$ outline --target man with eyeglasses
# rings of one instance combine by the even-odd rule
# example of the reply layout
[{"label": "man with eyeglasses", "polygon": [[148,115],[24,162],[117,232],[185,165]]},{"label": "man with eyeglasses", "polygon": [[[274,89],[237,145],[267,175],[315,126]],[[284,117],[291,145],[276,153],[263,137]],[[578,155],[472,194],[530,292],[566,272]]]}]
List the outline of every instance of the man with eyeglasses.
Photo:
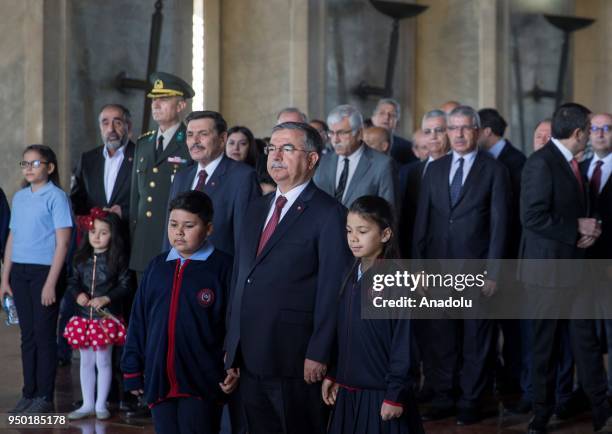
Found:
[{"label": "man with eyeglasses", "polygon": [[[186,130],[186,143],[192,160],[196,163],[175,175],[169,194],[168,204],[180,193],[191,190],[203,191],[211,198],[214,208],[213,221],[213,232],[209,239],[215,247],[233,256],[247,207],[251,200],[261,195],[260,189],[255,170],[250,166],[227,157],[224,151],[227,138],[227,123],[220,113],[213,111],[194,111],[185,118]],[[162,251],[170,249],[169,239],[165,236]]]},{"label": "man with eyeglasses", "polygon": [[[470,273],[477,259],[485,262],[487,275],[480,293],[484,297],[494,297],[500,267],[496,260],[503,258],[507,234],[510,189],[507,169],[486,152],[478,151],[477,144],[480,126],[479,114],[470,106],[458,106],[448,115],[447,130],[452,153],[430,163],[422,183],[415,224],[413,257],[418,260],[436,260],[444,273]],[[430,384],[434,390],[432,405],[428,412],[423,413],[423,420],[443,419],[456,413],[457,425],[467,425],[479,422],[483,417],[480,407],[482,396],[488,383],[490,358],[494,324],[490,319],[428,319],[425,327],[436,340],[426,348],[426,357],[432,364]],[[457,401],[454,388],[458,382],[461,390]],[[431,288],[434,294],[448,294],[439,288]],[[457,383],[455,370],[461,365]]]},{"label": "man with eyeglasses", "polygon": [[375,195],[384,198],[396,209],[397,203],[396,176],[393,160],[388,156],[372,149],[365,144],[362,139],[363,131],[363,119],[361,113],[351,105],[340,105],[332,110],[329,114],[327,120],[330,127],[329,136],[335,152],[323,156],[315,175],[314,180],[317,186],[347,207],[351,205],[355,199],[365,195]]},{"label": "man with eyeglasses", "polygon": [[228,329],[225,342],[227,375],[232,379],[240,375],[240,387],[250,434],[284,433],[289,434],[322,434],[326,432],[327,414],[320,396],[321,384],[331,357],[330,351],[335,335],[335,322],[338,290],[341,286],[344,272],[353,259],[346,242],[346,211],[344,207],[317,187],[312,181],[322,147],[321,137],[315,129],[305,123],[287,122],[274,127],[266,150],[268,171],[278,186],[276,191],[253,201],[248,208],[235,257],[234,282],[227,319]]},{"label": "man with eyeglasses", "polygon": [[401,106],[397,101],[391,98],[383,98],[378,101],[372,114],[371,121],[374,126],[381,127],[387,129],[391,135],[391,145],[390,156],[400,165],[407,164],[418,160],[412,151],[412,142],[394,134],[401,116]]}]

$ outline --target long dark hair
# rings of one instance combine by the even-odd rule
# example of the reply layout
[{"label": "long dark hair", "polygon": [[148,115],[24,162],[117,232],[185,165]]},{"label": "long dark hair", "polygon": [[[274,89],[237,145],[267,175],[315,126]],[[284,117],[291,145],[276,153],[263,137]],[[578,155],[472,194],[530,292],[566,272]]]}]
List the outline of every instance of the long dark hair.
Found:
[{"label": "long dark hair", "polygon": [[[380,231],[382,231],[388,228],[391,230],[391,237],[384,245],[381,253],[378,259],[394,259],[399,258],[399,250],[397,246],[395,226],[395,219],[392,207],[389,202],[378,196],[369,195],[360,197],[353,202],[349,208],[348,213],[354,213],[367,220],[377,225]],[[341,287],[340,295],[342,294],[359,264],[360,260],[356,258],[345,278]]]},{"label": "long dark hair", "polygon": [[[40,144],[32,144],[26,147],[22,155],[30,151],[36,152],[40,155],[43,160],[50,164],[54,164],[54,169],[52,173],[48,176],[49,181],[53,182],[53,184],[59,188],[61,188],[58,168],[58,164],[56,155],[52,149],[48,146]],[[22,187],[27,187],[29,184],[25,179],[22,184]]]},{"label": "long dark hair", "polygon": [[246,158],[243,162],[253,167],[255,167],[259,154],[254,135],[250,129],[244,126],[234,126],[227,131],[227,141],[231,135],[235,133],[242,133],[246,137],[249,144]]},{"label": "long dark hair", "polygon": [[[111,237],[109,247],[106,252],[108,269],[111,275],[119,273],[122,267],[127,261],[125,243],[123,238],[120,218],[114,213],[109,212],[104,216],[96,216],[95,220],[99,220],[110,225]],[[83,238],[79,247],[75,253],[74,258],[74,264],[77,265],[85,262],[94,255],[93,248],[89,242],[89,232]]]}]

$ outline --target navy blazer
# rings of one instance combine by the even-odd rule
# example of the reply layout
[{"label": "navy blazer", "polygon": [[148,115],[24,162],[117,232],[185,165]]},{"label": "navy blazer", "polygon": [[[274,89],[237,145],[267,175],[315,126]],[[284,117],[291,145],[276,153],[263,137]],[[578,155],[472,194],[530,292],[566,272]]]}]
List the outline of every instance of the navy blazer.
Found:
[{"label": "navy blazer", "polygon": [[121,207],[123,221],[129,221],[130,187],[130,182],[132,174],[135,144],[129,141],[124,150],[124,158],[118,173],[110,200],[106,199],[104,183],[104,175],[105,159],[103,153],[104,146],[100,146],[92,150],[83,153],[74,174],[74,181],[70,195],[73,208],[76,215],[88,215],[92,207],[110,207],[116,204]]},{"label": "navy blazer", "polygon": [[234,281],[228,317],[228,330],[225,343],[227,352],[226,367],[243,366],[252,373],[267,377],[284,377],[303,378],[305,358],[328,364],[335,334],[337,301],[344,274],[353,260],[346,241],[346,209],[333,198],[321,190],[311,181],[284,216],[259,256],[256,253],[265,222],[275,196],[271,193],[252,202],[247,212],[245,230],[240,238],[234,264]]},{"label": "navy blazer", "polygon": [[[449,154],[429,164],[421,188],[415,224],[413,257],[420,259],[500,259],[504,257],[507,237],[510,189],[507,169],[486,152],[478,151],[470,171],[463,185],[457,204],[451,208],[449,178],[453,155]],[[489,276],[495,281],[499,265],[496,261],[490,261],[489,266]]]},{"label": "navy blazer", "polygon": [[403,166],[400,170],[400,190],[402,194],[402,198],[398,223],[398,234],[399,246],[402,258],[410,258],[412,250],[412,239],[420,190],[425,168],[427,165],[427,160],[413,163]]},{"label": "navy blazer", "polygon": [[414,153],[412,149],[412,142],[397,135],[393,135],[391,147],[390,152],[390,156],[400,165],[402,165],[418,161],[418,159]]},{"label": "navy blazer", "polygon": [[544,273],[540,264],[528,259],[572,259],[584,257],[584,250],[577,247],[578,235],[578,218],[587,217],[588,211],[588,195],[586,191],[582,191],[569,164],[563,155],[550,140],[543,148],[530,155],[523,169],[520,204],[520,214],[522,226],[522,235],[520,249],[520,258],[519,277],[526,284],[548,287],[571,286],[578,282],[579,277],[574,269],[564,269],[562,265],[558,267],[548,267]]},{"label": "navy blazer", "polygon": [[[593,246],[587,249],[587,257],[595,259],[612,259],[612,175],[606,182],[600,192],[596,192],[589,191],[591,199],[589,209],[589,216],[596,218],[602,222],[602,233]],[[586,183],[588,179],[588,169],[592,160],[592,158],[582,162],[580,166]]]},{"label": "navy blazer", "polygon": [[[215,247],[233,256],[248,204],[256,197],[261,196],[261,191],[255,170],[250,166],[223,155],[221,161],[204,187],[204,192],[211,198],[213,205],[213,232],[209,239]],[[178,194],[191,190],[198,170],[198,164],[193,164],[175,175],[170,191],[168,205]],[[167,236],[163,236],[162,252],[170,249],[170,245]]]}]

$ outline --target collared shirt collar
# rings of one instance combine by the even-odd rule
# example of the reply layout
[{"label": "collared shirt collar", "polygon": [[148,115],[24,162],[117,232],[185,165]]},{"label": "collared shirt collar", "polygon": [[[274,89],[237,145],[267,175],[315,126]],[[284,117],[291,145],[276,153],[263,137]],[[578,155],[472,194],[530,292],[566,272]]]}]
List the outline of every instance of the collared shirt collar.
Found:
[{"label": "collared shirt collar", "polygon": [[569,164],[573,158],[574,160],[574,156],[569,149],[562,144],[559,140],[555,138],[551,138],[552,143],[557,147],[564,157]]},{"label": "collared shirt collar", "polygon": [[495,159],[498,159],[506,144],[506,142],[504,138],[502,138],[492,146],[488,151]]},{"label": "collared shirt collar", "polygon": [[29,186],[29,190],[31,194],[36,195],[40,195],[49,190],[53,188],[54,184],[53,182],[49,180],[46,184],[41,187],[36,191],[32,191],[31,183]]},{"label": "collared shirt collar", "polygon": [[222,152],[218,157],[205,166],[203,168],[199,163],[198,166],[198,173],[202,170],[206,170],[207,176],[207,181],[211,178],[213,173],[220,163],[222,159],[224,154]]},{"label": "collared shirt collar", "polygon": [[126,145],[123,145],[116,149],[114,155],[111,157],[107,148],[105,144],[103,147],[103,155],[105,159],[106,160],[119,158],[119,155],[123,156],[125,151]]},{"label": "collared shirt collar", "polygon": [[283,209],[288,209],[291,205],[304,190],[310,181],[309,180],[295,187],[285,193],[281,193],[279,188],[276,189],[274,203],[278,197],[282,195],[287,199],[287,203]]},{"label": "collared shirt collar", "polygon": [[590,165],[593,166],[598,162],[596,161],[603,161],[603,165],[607,165],[612,163],[612,152],[611,152],[603,158],[598,157],[594,152],[593,157]]},{"label": "collared shirt collar", "polygon": [[179,128],[181,124],[181,122],[178,123],[168,128],[162,133],[161,129],[159,127],[157,131],[156,144],[159,140],[159,137],[163,135],[164,139],[163,144],[164,151],[165,150],[172,139],[176,132]]},{"label": "collared shirt collar", "polygon": [[461,158],[465,159],[464,160],[464,166],[466,164],[465,163],[469,163],[471,167],[471,163],[475,160],[478,150],[476,149],[464,155],[461,155],[454,151],[452,151],[452,161],[453,165]]},{"label": "collared shirt collar", "polygon": [[180,259],[182,265],[187,259],[191,261],[206,261],[214,251],[214,246],[207,240],[190,258],[183,258],[175,248],[173,247],[168,254],[166,258],[166,262],[175,260]]}]

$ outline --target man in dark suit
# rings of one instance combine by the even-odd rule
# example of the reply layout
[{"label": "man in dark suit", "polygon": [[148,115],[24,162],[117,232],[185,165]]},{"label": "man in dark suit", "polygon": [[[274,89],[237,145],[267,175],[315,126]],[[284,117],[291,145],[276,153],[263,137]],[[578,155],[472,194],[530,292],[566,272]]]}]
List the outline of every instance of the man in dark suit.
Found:
[{"label": "man in dark suit", "polygon": [[[480,148],[488,152],[507,168],[510,176],[511,196],[507,248],[504,258],[509,259],[517,259],[521,233],[520,219],[519,214],[521,175],[526,159],[522,152],[515,148],[504,136],[507,125],[505,120],[496,109],[486,108],[478,111],[481,122],[481,130],[478,142]],[[503,335],[503,348],[500,360],[504,362],[499,364],[496,374],[496,386],[502,391],[515,391],[520,388],[521,378],[521,328],[519,320],[508,319],[498,321]],[[516,270],[504,269],[514,277]],[[531,409],[531,401],[524,407]],[[511,281],[510,277],[504,279],[505,283]]]},{"label": "man in dark suit", "polygon": [[130,232],[132,248],[130,259],[130,269],[136,271],[138,278],[145,269],[151,259],[158,253],[166,234],[166,221],[168,197],[173,178],[178,171],[188,165],[190,161],[189,153],[185,141],[185,127],[179,118],[180,114],[187,106],[187,99],[195,96],[192,87],[177,76],[161,72],[152,73],[150,79],[154,86],[147,97],[151,98],[152,116],[158,126],[157,130],[150,131],[140,136],[138,140],[134,158],[135,165],[131,180],[130,215]]},{"label": "man in dark suit", "polygon": [[[213,202],[213,232],[209,239],[215,247],[233,256],[247,207],[251,200],[261,195],[260,189],[255,170],[246,164],[230,159],[225,155],[224,148],[227,137],[227,124],[220,113],[212,111],[194,111],[186,117],[186,141],[190,155],[196,164],[176,174],[170,190],[169,202],[180,193],[197,189],[207,194]],[[170,248],[167,237],[164,237],[164,251]]]},{"label": "man in dark suit", "polygon": [[311,182],[322,146],[319,133],[307,124],[288,122],[274,127],[268,148],[268,170],[278,187],[276,191],[251,202],[247,211],[246,222],[236,253],[231,306],[228,315],[228,329],[226,341],[228,376],[236,375],[236,368],[240,368],[241,391],[250,434],[286,433],[321,434],[325,432],[327,421],[320,394],[320,382],[325,374],[335,334],[336,303],[343,276],[352,259],[347,246],[345,230],[346,210],[341,204],[318,188]]},{"label": "man in dark suit", "polygon": [[135,144],[128,139],[131,129],[131,118],[129,110],[120,104],[109,104],[102,107],[99,116],[99,126],[104,145],[83,153],[74,174],[74,179],[70,196],[75,215],[88,215],[92,207],[100,207],[116,213],[125,221],[129,221],[129,210],[130,192],[129,183],[131,179]]},{"label": "man in dark suit", "polygon": [[399,180],[404,182],[399,186],[402,197],[399,225],[398,225],[400,249],[404,258],[410,258],[412,251],[412,239],[420,189],[423,178],[430,163],[448,154],[450,149],[448,137],[446,133],[446,114],[440,110],[432,110],[423,115],[421,131],[425,139],[429,156],[426,160],[413,163],[404,166],[400,169]]},{"label": "man in dark suit", "polygon": [[[562,314],[556,304],[550,300],[564,296],[563,288],[578,288],[582,278],[577,269],[569,270],[561,264],[552,264],[543,268],[540,262],[531,259],[583,259],[587,248],[592,246],[601,233],[601,227],[597,219],[588,217],[588,196],[585,179],[581,175],[575,155],[584,150],[589,137],[590,127],[589,110],[579,104],[568,103],[561,106],[555,111],[552,121],[552,138],[543,148],[531,155],[524,166],[522,178],[520,215],[523,226],[520,254],[519,276],[526,288],[528,305],[532,311],[534,332],[532,381],[534,397],[534,417],[528,426],[528,434],[547,433],[547,424],[554,410],[554,371]],[[609,428],[610,408],[606,398],[606,379],[596,333],[594,320],[574,319],[569,322],[574,353],[582,386],[590,400],[593,410],[593,423],[595,432],[605,427]]]},{"label": "man in dark suit", "polygon": [[393,206],[397,206],[396,174],[394,168],[393,160],[388,156],[372,149],[362,141],[363,127],[363,119],[361,113],[351,105],[340,105],[332,110],[327,119],[330,129],[329,134],[335,153],[322,156],[313,181],[318,187],[348,207],[358,198],[365,195],[375,195],[384,198]]},{"label": "man in dark suit", "polygon": [[392,158],[400,165],[407,164],[418,160],[412,150],[412,142],[394,134],[396,128],[401,116],[401,106],[397,101],[391,98],[384,98],[379,100],[373,113],[371,119],[373,126],[381,127],[387,129],[392,136],[391,150],[390,153]]},{"label": "man in dark suit", "polygon": [[[455,273],[470,272],[471,266],[465,260],[486,260],[488,277],[482,289],[482,296],[489,297],[494,295],[499,271],[495,263],[505,255],[509,208],[508,198],[510,190],[507,169],[487,153],[478,150],[477,145],[480,124],[477,112],[469,106],[459,106],[449,114],[447,127],[452,153],[432,162],[427,169],[420,193],[415,225],[413,254],[416,259],[437,260],[444,271],[450,266]],[[458,425],[467,425],[481,421],[480,402],[487,382],[492,342],[493,322],[489,320],[475,319],[458,320],[446,319],[428,320],[428,327],[437,340],[425,350],[431,352],[428,358],[434,363],[435,378],[430,379],[435,392],[430,411],[422,415],[425,420],[445,418],[453,414],[455,409],[454,388],[456,366],[462,365],[459,375],[461,393],[456,405]],[[462,342],[457,333],[463,325],[463,337]],[[449,264],[446,259],[460,260],[459,263]]]}]

